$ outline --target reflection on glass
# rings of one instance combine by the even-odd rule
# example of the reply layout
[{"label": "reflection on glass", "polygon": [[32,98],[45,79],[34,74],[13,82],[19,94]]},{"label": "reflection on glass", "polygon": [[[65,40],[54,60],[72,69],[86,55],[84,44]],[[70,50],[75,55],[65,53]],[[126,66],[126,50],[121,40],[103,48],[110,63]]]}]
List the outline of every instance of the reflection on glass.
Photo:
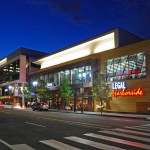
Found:
[{"label": "reflection on glass", "polygon": [[116,81],[120,80],[133,79],[146,77],[146,58],[145,53],[140,53],[136,54],[127,56],[120,57],[113,59],[107,60],[106,65],[108,65],[104,68],[106,68],[107,78],[108,81]]},{"label": "reflection on glass", "polygon": [[80,74],[83,74],[84,76],[84,82],[91,82],[91,66],[87,66],[89,65],[86,66],[78,67],[70,69],[60,71],[56,72],[52,72],[51,74],[51,72],[43,74],[35,75],[34,74],[31,78],[31,81],[35,80],[37,81],[41,79],[39,78],[43,78],[45,81],[49,81],[47,82],[50,88],[51,85],[52,86],[56,86],[60,85],[60,83],[63,79],[67,79],[68,80],[70,84],[75,84],[82,83],[82,82],[79,78]]}]

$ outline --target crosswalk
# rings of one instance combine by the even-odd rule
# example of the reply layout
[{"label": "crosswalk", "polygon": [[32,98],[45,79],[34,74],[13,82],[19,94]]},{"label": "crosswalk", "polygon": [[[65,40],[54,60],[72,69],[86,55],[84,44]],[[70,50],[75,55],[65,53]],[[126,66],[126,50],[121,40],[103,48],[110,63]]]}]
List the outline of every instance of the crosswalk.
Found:
[{"label": "crosswalk", "polygon": [[[60,140],[52,139],[42,140],[38,142],[38,143],[42,145],[43,149],[47,149],[66,150],[97,150],[95,149],[106,150],[143,150],[145,149],[150,150],[150,124],[144,124],[146,125],[132,126],[133,127],[126,126],[122,128],[117,128],[105,130],[98,131],[95,133],[87,133],[80,136],[81,137],[75,136],[69,136],[61,138],[58,139]],[[10,148],[12,147],[13,150],[19,150],[16,148],[23,149],[27,149],[23,147],[23,146],[27,147],[32,150],[34,150],[37,148],[31,148],[33,147],[23,144],[18,145],[11,145]]]}]

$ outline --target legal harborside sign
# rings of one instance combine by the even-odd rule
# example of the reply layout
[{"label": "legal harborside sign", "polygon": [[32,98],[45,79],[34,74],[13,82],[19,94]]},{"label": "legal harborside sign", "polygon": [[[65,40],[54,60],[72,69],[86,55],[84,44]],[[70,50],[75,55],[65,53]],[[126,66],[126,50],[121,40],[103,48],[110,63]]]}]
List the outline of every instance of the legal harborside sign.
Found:
[{"label": "legal harborside sign", "polygon": [[113,84],[112,82],[112,87],[113,91],[112,92],[112,96],[116,97],[121,96],[142,96],[144,93],[142,89],[140,88],[142,87],[138,87],[132,90],[127,89],[126,87],[126,83],[124,82],[114,82]]}]

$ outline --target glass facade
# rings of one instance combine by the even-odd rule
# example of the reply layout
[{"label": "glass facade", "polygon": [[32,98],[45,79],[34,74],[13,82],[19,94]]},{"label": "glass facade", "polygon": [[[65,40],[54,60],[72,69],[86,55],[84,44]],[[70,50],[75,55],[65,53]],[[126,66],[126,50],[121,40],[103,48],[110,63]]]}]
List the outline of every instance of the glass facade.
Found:
[{"label": "glass facade", "polygon": [[[68,80],[70,84],[75,84],[85,82],[91,82],[91,66],[81,66],[83,67],[79,67],[70,69],[63,70],[56,72],[49,72],[43,73],[36,75],[32,75],[31,78],[31,82],[40,80],[44,80],[46,83],[47,81],[47,83],[49,87],[53,86],[57,86],[61,84],[60,83],[63,79],[67,79]],[[82,80],[80,75],[83,75],[84,73],[84,78],[83,76]]]},{"label": "glass facade", "polygon": [[0,69],[0,84],[3,83],[10,81],[8,82],[12,81],[17,80],[19,79],[20,65],[20,61],[18,60],[16,61],[11,63],[6,66],[5,66],[1,68]]},{"label": "glass facade", "polygon": [[142,78],[146,77],[146,57],[145,53],[140,53],[132,55],[131,55],[119,57],[117,58],[107,60],[105,64],[105,68],[107,76],[107,81],[115,81],[122,80],[133,79]]}]

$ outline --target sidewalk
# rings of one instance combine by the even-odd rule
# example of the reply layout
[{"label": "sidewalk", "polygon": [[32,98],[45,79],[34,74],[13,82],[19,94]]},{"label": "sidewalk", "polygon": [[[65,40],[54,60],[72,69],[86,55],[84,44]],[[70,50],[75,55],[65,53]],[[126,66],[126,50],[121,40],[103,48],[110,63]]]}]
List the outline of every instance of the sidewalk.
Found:
[{"label": "sidewalk", "polygon": [[[150,114],[138,114],[124,113],[120,113],[106,112],[102,112],[102,116],[118,117],[129,118],[136,119],[140,119],[149,120],[150,122]],[[76,111],[76,112],[68,110],[67,111],[65,110],[49,109],[49,111],[53,111],[54,113],[54,111],[58,112],[71,113],[85,114],[90,115],[101,115],[101,112],[97,112],[85,111],[83,113],[80,111]]]},{"label": "sidewalk", "polygon": [[[138,119],[142,119],[149,120],[150,122],[150,113],[149,115],[147,114],[148,115],[144,114],[146,115],[142,114],[137,114],[123,113],[117,113],[103,112],[102,115],[103,116],[120,117],[127,118]],[[99,112],[85,112],[83,113],[92,114],[101,115],[101,113]]]},{"label": "sidewalk", "polygon": [[[106,112],[102,112],[102,116],[118,117],[127,118],[137,119],[141,119],[145,120],[150,121],[150,114],[138,114],[124,113],[120,113]],[[101,112],[97,112],[85,111],[83,113],[80,111],[76,111],[76,112],[69,110],[63,110],[53,109],[49,109],[49,111],[54,112],[69,113],[83,114],[92,115],[97,115],[101,116]],[[26,108],[26,110],[33,110],[30,108]]]}]

